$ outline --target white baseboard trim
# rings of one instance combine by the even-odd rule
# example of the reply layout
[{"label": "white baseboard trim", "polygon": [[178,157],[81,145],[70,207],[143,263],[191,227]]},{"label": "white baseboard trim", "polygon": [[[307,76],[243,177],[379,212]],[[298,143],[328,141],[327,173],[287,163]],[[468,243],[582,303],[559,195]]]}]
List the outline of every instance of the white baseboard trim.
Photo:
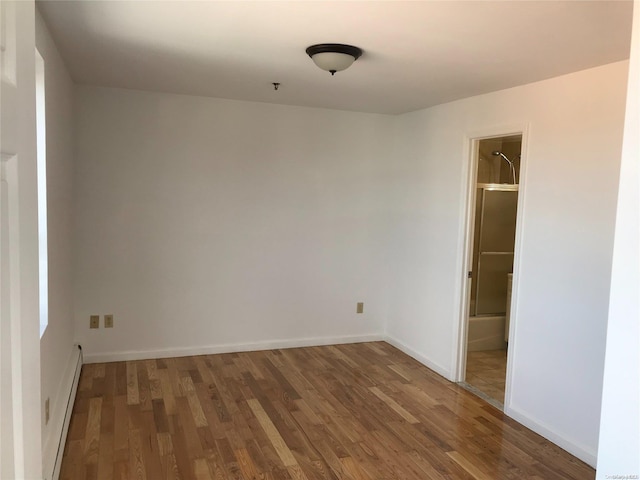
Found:
[{"label": "white baseboard trim", "polygon": [[596,469],[597,459],[597,452],[583,445],[569,439],[558,433],[552,428],[515,407],[505,406],[504,413],[529,429],[537,433],[586,463]]},{"label": "white baseboard trim", "polygon": [[126,351],[88,354],[84,354],[84,363],[95,363],[177,357],[214,354],[264,350],[340,344],[369,342],[374,341],[386,341],[386,336],[378,334],[367,334],[363,335],[307,338],[283,340],[274,340],[249,343],[227,344],[193,347],[182,347],[166,349],[139,351]]},{"label": "white baseboard trim", "polygon": [[66,367],[64,377],[60,385],[50,417],[53,422],[48,436],[43,449],[43,470],[45,480],[55,480],[59,479],[61,463],[74,404],[81,371],[82,361],[82,356],[81,351],[78,346],[74,345]]},{"label": "white baseboard trim", "polygon": [[444,367],[434,362],[422,354],[413,349],[394,337],[387,334],[384,337],[384,341],[392,345],[413,358],[430,369],[442,376],[449,381],[453,381],[452,372]]}]

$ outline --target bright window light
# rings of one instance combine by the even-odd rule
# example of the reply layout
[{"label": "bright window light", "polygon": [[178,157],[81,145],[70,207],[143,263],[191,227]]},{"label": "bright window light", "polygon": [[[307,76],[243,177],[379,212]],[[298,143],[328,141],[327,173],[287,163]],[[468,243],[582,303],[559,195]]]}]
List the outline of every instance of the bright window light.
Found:
[{"label": "bright window light", "polygon": [[39,301],[40,335],[42,337],[48,325],[48,252],[47,229],[47,190],[46,185],[47,181],[46,168],[46,120],[45,97],[45,73],[44,60],[36,49],[35,54],[36,76],[36,119],[37,141],[37,175],[38,209],[39,285]]}]

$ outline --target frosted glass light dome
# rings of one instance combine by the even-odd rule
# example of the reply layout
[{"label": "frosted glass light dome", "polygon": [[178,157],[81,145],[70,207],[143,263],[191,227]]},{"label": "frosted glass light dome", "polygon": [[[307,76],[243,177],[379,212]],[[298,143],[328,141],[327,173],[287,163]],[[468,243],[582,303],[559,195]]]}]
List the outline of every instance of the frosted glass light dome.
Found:
[{"label": "frosted glass light dome", "polygon": [[322,69],[333,73],[344,70],[353,64],[355,58],[350,55],[341,53],[327,52],[315,54],[312,59],[317,66]]},{"label": "frosted glass light dome", "polygon": [[348,45],[338,44],[318,44],[307,47],[306,52],[312,59],[317,66],[325,71],[329,71],[332,75],[347,68],[352,65],[354,61],[362,55],[362,51],[360,48]]}]

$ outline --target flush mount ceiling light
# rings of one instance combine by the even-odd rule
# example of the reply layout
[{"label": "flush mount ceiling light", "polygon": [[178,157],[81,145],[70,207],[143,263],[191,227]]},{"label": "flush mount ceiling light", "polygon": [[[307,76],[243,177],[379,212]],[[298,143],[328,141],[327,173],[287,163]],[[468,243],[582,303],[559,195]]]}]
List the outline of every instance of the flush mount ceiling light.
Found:
[{"label": "flush mount ceiling light", "polygon": [[328,71],[333,75],[337,72],[344,70],[349,67],[352,63],[362,55],[362,50],[357,47],[348,45],[327,43],[328,44],[318,44],[310,46],[305,51],[312,59],[317,66],[322,69]]}]

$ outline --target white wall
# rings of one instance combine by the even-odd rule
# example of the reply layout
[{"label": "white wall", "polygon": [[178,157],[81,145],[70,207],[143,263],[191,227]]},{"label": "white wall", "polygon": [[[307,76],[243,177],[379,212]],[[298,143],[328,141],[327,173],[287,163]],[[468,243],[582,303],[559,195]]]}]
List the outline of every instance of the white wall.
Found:
[{"label": "white wall", "polygon": [[[77,170],[75,298],[76,337],[89,360],[143,357],[307,343],[312,344],[380,337],[386,310],[383,269],[385,216],[382,163],[390,157],[389,131],[392,119],[386,116],[81,86],[77,91]],[[95,330],[89,330],[90,314],[115,314],[115,328]],[[365,302],[365,314],[355,314],[358,301]]]},{"label": "white wall", "polygon": [[463,269],[466,194],[469,160],[467,136],[507,133],[519,125],[527,128],[527,143],[524,147],[519,220],[520,239],[514,282],[514,320],[510,346],[512,360],[510,368],[514,373],[506,404],[507,413],[594,465],[597,445],[616,199],[618,183],[627,68],[627,62],[620,62],[520,87],[455,102],[400,116],[396,124],[395,174],[389,176],[391,189],[387,198],[395,210],[391,227],[394,236],[390,247],[392,265],[388,333],[394,342],[452,380],[456,375],[455,353],[461,306],[460,284],[466,275]]},{"label": "white wall", "polygon": [[634,17],[626,114],[613,258],[612,278],[603,387],[602,410],[598,454],[597,479],[602,480],[623,476],[640,476],[640,266],[640,62],[640,2],[636,1],[634,5]]},{"label": "white wall", "polygon": [[64,418],[65,409],[69,395],[76,351],[73,347],[73,306],[72,261],[73,167],[73,105],[74,85],[40,14],[36,10],[36,45],[45,62],[45,82],[47,145],[47,184],[49,287],[49,324],[40,342],[41,360],[41,393],[43,405],[46,398],[50,399],[50,421],[45,425],[44,412],[42,407],[43,468],[46,475],[51,475]]}]

